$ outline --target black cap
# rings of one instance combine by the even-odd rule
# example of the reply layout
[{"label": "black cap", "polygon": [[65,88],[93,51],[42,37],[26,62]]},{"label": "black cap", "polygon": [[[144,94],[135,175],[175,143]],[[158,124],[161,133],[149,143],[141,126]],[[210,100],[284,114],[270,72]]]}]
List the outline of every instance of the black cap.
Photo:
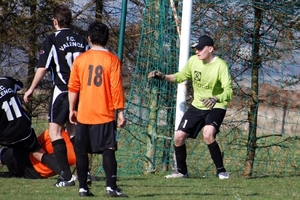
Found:
[{"label": "black cap", "polygon": [[198,41],[199,42],[194,44],[193,43],[192,48],[196,48],[197,50],[201,50],[206,46],[214,46],[214,42],[212,38],[206,35],[203,35],[199,37]]}]

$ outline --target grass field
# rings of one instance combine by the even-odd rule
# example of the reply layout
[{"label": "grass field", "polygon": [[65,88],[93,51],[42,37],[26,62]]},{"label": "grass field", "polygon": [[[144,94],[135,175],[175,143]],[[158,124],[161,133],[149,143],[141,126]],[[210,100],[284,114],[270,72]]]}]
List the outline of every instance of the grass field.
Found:
[{"label": "grass field", "polygon": [[[214,176],[215,170],[206,146],[201,140],[187,140],[188,150],[188,165],[191,178],[187,179],[163,179],[166,172],[162,171],[163,160],[161,159],[164,148],[164,142],[159,139],[156,145],[156,158],[155,160],[158,173],[143,175],[148,138],[144,134],[140,134],[144,130],[134,129],[130,135],[126,130],[121,135],[119,142],[120,151],[117,151],[118,168],[119,179],[118,184],[129,197],[129,199],[174,200],[180,199],[189,200],[197,199],[214,200],[249,200],[270,199],[287,200],[300,199],[300,166],[299,156],[300,154],[300,146],[299,139],[293,138],[290,140],[284,140],[287,136],[274,138],[270,137],[261,139],[258,144],[265,147],[257,149],[253,174],[255,178],[246,179],[241,177],[243,170],[246,152],[245,140],[244,135],[234,132],[229,134],[223,133],[219,135],[218,140],[225,156],[224,163],[227,169],[232,175],[229,180],[220,180]],[[1,185],[0,190],[0,200],[4,199],[45,200],[66,200],[81,199],[78,195],[78,181],[75,187],[61,188],[57,188],[52,185],[56,182],[55,178],[44,180],[8,179],[0,178]],[[96,196],[94,199],[106,199],[105,194],[105,184],[103,170],[100,170],[96,181],[94,181],[91,190]],[[38,120],[34,123],[37,134],[41,132],[47,128],[47,123]],[[101,157],[97,156],[93,158],[93,172],[96,173],[101,167]],[[0,171],[5,171],[5,166]],[[269,144],[281,144],[273,146]]]},{"label": "grass field", "polygon": [[[165,200],[169,199],[175,200],[184,199],[191,200],[195,199],[216,200],[246,200],[273,199],[284,200],[300,199],[300,184],[299,177],[268,177],[248,179],[234,177],[227,180],[220,180],[216,177],[204,178],[174,179],[163,179],[164,174],[153,174],[147,175],[121,177],[118,180],[118,184],[123,190],[123,192],[129,195],[129,199],[150,199]],[[44,200],[68,200],[83,199],[78,194],[78,181],[74,187],[58,188],[52,186],[57,180],[53,178],[42,180],[34,180],[10,178],[0,178],[1,185],[0,190],[0,199]],[[105,181],[101,174],[97,181],[94,180],[90,190],[96,195],[91,199],[105,199]]]}]

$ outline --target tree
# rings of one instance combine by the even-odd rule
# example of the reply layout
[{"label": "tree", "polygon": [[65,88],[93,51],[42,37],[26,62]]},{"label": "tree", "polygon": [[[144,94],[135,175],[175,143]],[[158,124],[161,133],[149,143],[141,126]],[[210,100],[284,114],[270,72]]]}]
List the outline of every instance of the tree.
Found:
[{"label": "tree", "polygon": [[[240,1],[228,2],[215,1],[213,2],[204,1],[196,2],[194,6],[195,10],[194,24],[197,24],[195,34],[209,34],[214,36],[215,40],[220,42],[216,46],[219,54],[227,60],[230,65],[234,83],[235,103],[229,109],[243,109],[247,111],[248,115],[246,119],[241,119],[241,124],[248,123],[248,136],[245,145],[247,149],[246,154],[243,176],[248,177],[252,175],[256,150],[259,147],[258,140],[266,137],[267,132],[260,136],[257,132],[259,127],[258,114],[261,105],[270,102],[261,100],[260,85],[266,81],[279,86],[281,89],[290,87],[298,84],[299,71],[291,70],[297,59],[293,55],[298,48],[299,40],[296,35],[299,30],[298,14],[299,10],[299,5],[298,1],[290,0],[283,1],[263,0],[256,0],[249,2]],[[250,83],[250,90],[242,89]],[[230,126],[235,127],[237,123],[236,122]],[[269,93],[269,99],[273,97]],[[275,106],[281,107],[280,103]],[[275,105],[273,104],[267,106]]]}]

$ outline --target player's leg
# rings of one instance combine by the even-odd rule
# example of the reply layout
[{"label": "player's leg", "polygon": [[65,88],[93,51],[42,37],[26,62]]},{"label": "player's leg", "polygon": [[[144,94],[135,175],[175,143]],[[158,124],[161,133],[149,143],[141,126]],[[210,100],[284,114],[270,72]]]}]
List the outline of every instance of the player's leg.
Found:
[{"label": "player's leg", "polygon": [[21,169],[18,167],[18,163],[15,158],[13,148],[2,148],[0,154],[2,155],[0,157],[1,161],[1,162],[4,166],[5,164],[8,169],[9,178],[10,177],[22,177],[24,176],[24,172],[19,170]]},{"label": "player's leg", "polygon": [[64,129],[64,125],[68,120],[69,114],[69,110],[68,95],[67,91],[61,91],[55,86],[52,93],[51,99],[49,105],[49,112],[48,116],[49,122],[49,136],[50,136],[54,152],[54,155],[62,171],[60,175],[64,180],[61,181],[68,181],[72,179],[72,175],[69,164],[68,165],[67,152],[66,144],[62,136],[62,130]]},{"label": "player's leg", "polygon": [[58,174],[62,171],[61,170],[58,165],[56,158],[54,156],[47,153],[42,149],[42,147],[37,138],[35,132],[33,128],[31,128],[31,132],[29,136],[26,139],[14,144],[14,148],[20,149],[26,152],[30,152],[35,159],[43,163],[56,173]]},{"label": "player's leg", "polygon": [[49,135],[51,139],[54,152],[54,155],[61,170],[62,171],[58,174],[61,175],[64,180],[65,181],[69,180],[72,178],[72,174],[70,168],[67,158],[67,150],[65,141],[61,136],[61,132],[63,129],[64,128],[60,125],[55,123],[49,123]]},{"label": "player's leg", "polygon": [[92,133],[90,131],[90,137],[92,152],[95,153],[102,153],[103,159],[103,167],[106,177],[106,187],[107,185],[106,193],[107,197],[128,197],[126,194],[122,193],[120,189],[117,185],[117,163],[115,153],[117,149],[116,133],[116,125],[115,121],[114,121],[103,124],[93,125]]},{"label": "player's leg", "polygon": [[180,130],[177,130],[174,137],[174,152],[175,156],[176,168],[174,172],[170,174],[165,176],[165,178],[188,178],[188,173],[186,161],[187,156],[187,152],[185,142],[186,139],[189,135],[184,132]]},{"label": "player's leg", "polygon": [[229,174],[227,173],[225,168],[223,164],[223,160],[221,151],[219,145],[215,139],[225,115],[226,111],[222,109],[214,109],[212,110],[211,110],[206,119],[205,125],[203,129],[203,137],[204,141],[207,145],[211,155],[211,157],[215,165],[217,172],[218,175],[220,179],[225,179],[229,178]]},{"label": "player's leg", "polygon": [[[184,132],[180,130],[177,130],[174,137],[174,149],[177,166],[177,171],[179,172],[178,177],[179,178],[180,176],[184,177],[188,177],[188,173],[186,161],[187,156],[187,152],[185,142],[186,139],[189,135]],[[174,173],[173,176],[176,176]]]},{"label": "player's leg", "polygon": [[88,167],[87,180],[87,184],[91,186],[92,182],[92,171],[93,159],[93,155],[90,153],[88,153],[88,161],[89,159]]},{"label": "player's leg", "polygon": [[91,152],[90,142],[89,125],[82,124],[79,122],[77,123],[75,143],[74,147],[76,156],[76,165],[77,173],[79,184],[79,196],[94,196],[90,191],[87,184],[88,161],[88,153]]},{"label": "player's leg", "polygon": [[22,171],[23,175],[24,178],[33,179],[41,179],[42,177],[35,169],[33,166],[31,161],[29,157],[29,152],[24,151],[23,147],[22,149],[14,149],[14,155],[15,159],[17,162],[17,164],[19,171]]},{"label": "player's leg", "polygon": [[[71,144],[72,142],[73,147],[75,147],[75,143],[76,137],[75,138],[76,132],[75,134],[76,130],[76,125],[72,124],[68,121],[66,123],[66,129],[68,134],[70,138]],[[90,185],[92,184],[91,170],[92,164],[92,154],[88,153],[88,157],[89,163],[88,162],[89,169],[87,175],[87,184]],[[75,168],[74,172],[76,170]]]},{"label": "player's leg", "polygon": [[165,178],[187,178],[188,176],[188,171],[186,162],[187,154],[185,142],[186,138],[196,138],[199,132],[204,125],[204,120],[203,115],[204,117],[207,111],[202,111],[192,106],[190,106],[186,112],[184,114],[179,125],[178,129],[175,134],[174,137],[174,148],[175,156],[177,167],[177,171],[169,175],[165,176]]},{"label": "player's leg", "polygon": [[43,178],[36,171],[32,165],[32,164],[29,158],[29,152],[24,149],[25,148],[20,149],[14,148],[8,147],[10,148],[5,148],[1,150],[1,163],[7,166],[7,167],[9,171],[9,176],[12,177],[17,177],[34,179],[38,179]]}]

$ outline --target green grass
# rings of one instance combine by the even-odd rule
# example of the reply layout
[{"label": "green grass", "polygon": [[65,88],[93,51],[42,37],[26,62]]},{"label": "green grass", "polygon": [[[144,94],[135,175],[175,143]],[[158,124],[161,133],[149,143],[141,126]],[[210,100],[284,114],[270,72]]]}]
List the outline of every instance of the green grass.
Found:
[{"label": "green grass", "polygon": [[[228,180],[220,180],[216,177],[204,178],[174,179],[163,179],[164,174],[152,174],[150,175],[142,175],[123,177],[119,177],[118,184],[123,190],[123,192],[129,195],[129,199],[152,199],[165,200],[170,199],[174,200],[185,199],[190,200],[194,199],[217,200],[225,200],[272,199],[289,199],[300,199],[300,184],[299,177],[268,177],[248,179],[233,177]],[[10,178],[0,178],[1,185],[0,190],[0,199],[49,200],[55,199],[64,200],[83,199],[78,196],[78,181],[75,187],[59,188],[52,186],[57,180],[53,178],[42,180],[33,180]],[[94,181],[91,188],[96,197],[91,199],[105,199],[105,184],[104,177],[100,177],[98,181]]]},{"label": "green grass", "polygon": [[[119,179],[118,184],[131,199],[156,199],[160,200],[169,199],[175,200],[180,199],[231,200],[274,199],[283,200],[300,199],[300,183],[299,179],[300,171],[300,163],[299,159],[300,151],[300,141],[297,137],[285,139],[289,136],[261,138],[258,142],[259,146],[256,150],[256,154],[253,171],[253,178],[247,179],[241,177],[245,163],[246,149],[246,135],[237,132],[223,133],[219,135],[217,139],[224,154],[224,163],[226,168],[232,175],[229,180],[219,180],[214,175],[215,169],[206,146],[200,137],[196,140],[187,140],[188,156],[188,166],[191,179],[183,179],[169,180],[162,178],[166,173],[162,170],[164,162],[162,158],[162,152],[166,150],[162,138],[157,139],[155,165],[157,174],[152,174],[144,175],[148,137],[144,134],[142,130],[138,129],[130,132],[126,130],[120,134],[119,141],[119,151],[117,151],[118,168]],[[6,179],[0,178],[1,185],[0,190],[0,199],[26,199],[30,200],[35,199],[56,200],[83,199],[78,197],[78,181],[76,187],[62,188],[56,188],[52,186],[57,180],[53,178],[45,180]],[[105,199],[105,184],[103,176],[102,164],[102,156],[93,156],[92,172],[95,173],[99,172],[100,181],[94,181],[91,190],[97,197],[93,199]],[[33,123],[37,130],[37,133],[46,129],[47,124],[40,120],[38,120]]]}]

